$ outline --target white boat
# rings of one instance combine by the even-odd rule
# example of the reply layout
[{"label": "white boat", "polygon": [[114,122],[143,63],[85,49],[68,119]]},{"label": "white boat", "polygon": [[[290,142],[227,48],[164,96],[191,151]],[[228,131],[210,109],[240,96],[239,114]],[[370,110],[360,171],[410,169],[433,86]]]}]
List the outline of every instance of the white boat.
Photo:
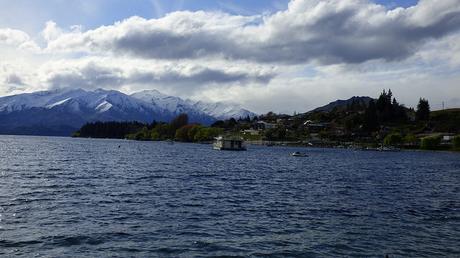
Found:
[{"label": "white boat", "polygon": [[215,138],[213,145],[213,149],[220,150],[244,151],[246,151],[247,150],[246,145],[243,139],[238,137],[226,137],[220,136]]},{"label": "white boat", "polygon": [[305,153],[298,152],[295,152],[291,153],[291,156],[296,157],[307,157],[309,156]]}]

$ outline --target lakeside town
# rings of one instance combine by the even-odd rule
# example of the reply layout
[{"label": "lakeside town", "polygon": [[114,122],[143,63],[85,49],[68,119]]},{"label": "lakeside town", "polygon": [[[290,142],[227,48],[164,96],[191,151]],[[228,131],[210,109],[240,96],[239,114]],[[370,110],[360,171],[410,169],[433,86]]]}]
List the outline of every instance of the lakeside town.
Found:
[{"label": "lakeside town", "polygon": [[208,143],[218,136],[239,137],[248,143],[271,146],[277,145],[292,146],[327,147],[350,148],[375,150],[423,149],[432,150],[460,150],[460,109],[451,109],[431,111],[428,100],[421,98],[416,108],[408,108],[398,102],[390,90],[384,90],[377,99],[366,97],[353,97],[347,100],[339,100],[308,112],[290,115],[284,114],[276,114],[272,112],[258,116],[216,121],[211,126],[205,126],[189,122],[186,114],[179,115],[169,123],[155,121],[149,125],[137,122],[102,122],[88,123],[75,133],[74,137],[115,138],[137,140],[149,140],[156,141],[161,140]]}]

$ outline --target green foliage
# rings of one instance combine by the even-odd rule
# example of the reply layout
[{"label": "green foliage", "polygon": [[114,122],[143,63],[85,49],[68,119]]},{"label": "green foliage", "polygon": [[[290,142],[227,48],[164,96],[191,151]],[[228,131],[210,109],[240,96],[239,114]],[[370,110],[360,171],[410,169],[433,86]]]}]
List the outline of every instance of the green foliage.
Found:
[{"label": "green foliage", "polygon": [[421,149],[430,150],[435,150],[439,148],[440,146],[441,140],[441,136],[439,135],[434,135],[436,136],[431,136],[425,137],[421,139]]},{"label": "green foliage", "polygon": [[211,127],[220,128],[227,130],[231,130],[235,128],[238,124],[238,123],[234,118],[230,118],[230,119],[224,121],[220,120],[217,121],[211,125]]},{"label": "green foliage", "polygon": [[279,127],[265,130],[264,135],[265,140],[271,140],[269,141],[280,140],[285,140],[287,132],[286,133],[286,128],[282,126]]},{"label": "green foliage", "polygon": [[177,130],[176,131],[175,136],[175,140],[176,140],[184,142],[190,142],[194,141],[195,136],[198,131],[199,131],[201,127],[200,125],[190,124],[188,125],[183,126]]},{"label": "green foliage", "polygon": [[454,137],[453,140],[453,146],[454,150],[459,150],[460,152],[460,135],[458,135]]},{"label": "green foliage", "polygon": [[347,131],[351,131],[354,129],[359,127],[363,122],[362,116],[361,116],[358,114],[351,114],[343,119],[343,124]]},{"label": "green foliage", "polygon": [[392,133],[388,135],[384,138],[384,145],[389,146],[398,146],[402,144],[403,142],[403,137],[398,133]]},{"label": "green foliage", "polygon": [[[206,127],[196,124],[188,124],[188,117],[186,114],[182,114],[177,117],[169,124],[155,121],[150,124],[146,124],[135,122],[103,122],[89,123],[85,125],[78,131],[73,134],[74,137],[112,138],[125,138],[133,140],[151,140],[158,141],[162,140],[175,139],[179,141],[189,142],[202,141],[210,141],[225,131],[221,128]],[[234,119],[229,123],[234,124],[238,124]],[[242,120],[247,122],[247,118]],[[179,126],[179,128],[174,129]]]},{"label": "green foliage", "polygon": [[147,125],[137,122],[95,122],[93,123],[88,123],[82,126],[81,129],[73,134],[74,137],[81,137],[102,138],[106,138],[123,139],[126,135],[135,133]]},{"label": "green foliage", "polygon": [[365,110],[363,117],[363,131],[369,133],[377,131],[381,125],[393,124],[398,123],[404,123],[408,121],[407,109],[404,105],[400,105],[394,97],[390,89],[387,93],[384,89],[379,97],[375,103],[372,99]]},{"label": "green foliage", "polygon": [[379,126],[378,120],[377,117],[377,111],[375,102],[372,100],[371,100],[368,105],[368,108],[365,110],[364,117],[363,127],[364,131],[369,132],[373,132],[377,130]]},{"label": "green foliage", "polygon": [[384,124],[391,123],[406,122],[408,119],[405,106],[399,104],[393,96],[390,88],[387,93],[384,89],[380,96],[377,100],[376,105],[376,115],[379,122]]},{"label": "green foliage", "polygon": [[194,137],[194,141],[198,142],[209,141],[213,140],[216,137],[222,134],[223,133],[223,129],[219,128],[207,127],[201,127],[195,135]]},{"label": "green foliage", "polygon": [[425,121],[429,120],[430,112],[430,107],[427,99],[420,98],[418,105],[417,104],[416,119],[418,121]]},{"label": "green foliage", "polygon": [[151,140],[162,140],[173,139],[175,135],[175,131],[171,125],[170,124],[162,123],[161,124],[157,124],[151,131],[151,132],[150,136]]},{"label": "green foliage", "polygon": [[404,142],[404,143],[412,145],[416,145],[418,141],[417,137],[414,134],[410,133],[406,135],[403,140]]},{"label": "green foliage", "polygon": [[430,123],[432,126],[434,131],[441,132],[445,132],[459,134],[460,132],[460,109],[450,109],[446,110],[442,110],[431,112],[430,119]]},{"label": "green foliage", "polygon": [[170,124],[172,128],[174,131],[188,124],[188,115],[186,114],[181,114],[172,120]]},{"label": "green foliage", "polygon": [[151,129],[150,135],[150,139],[154,141],[158,141],[161,140],[160,135],[158,131],[153,129],[152,131]]},{"label": "green foliage", "polygon": [[223,133],[223,130],[219,128],[205,127],[204,127],[200,125],[187,125],[182,127],[176,131],[175,139],[179,141],[190,142],[197,142],[210,141],[212,140]]},{"label": "green foliage", "polygon": [[147,127],[148,126],[144,126],[142,129],[135,133],[129,134],[126,136],[128,139],[135,140],[150,140],[150,132]]}]

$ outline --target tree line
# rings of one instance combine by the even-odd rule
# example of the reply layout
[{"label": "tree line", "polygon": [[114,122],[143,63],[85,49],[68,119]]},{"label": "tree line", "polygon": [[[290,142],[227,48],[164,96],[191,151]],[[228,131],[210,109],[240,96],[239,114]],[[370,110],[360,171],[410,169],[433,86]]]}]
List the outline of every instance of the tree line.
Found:
[{"label": "tree line", "polygon": [[167,140],[173,140],[187,142],[200,142],[212,140],[223,132],[223,129],[215,127],[206,127],[199,124],[189,124],[188,115],[186,114],[180,114],[171,121],[170,123],[153,121],[151,124],[147,124],[138,122],[93,122],[85,124],[78,131],[74,133],[73,137],[98,138],[106,138],[123,139],[142,140],[146,141],[150,140],[154,141]]}]

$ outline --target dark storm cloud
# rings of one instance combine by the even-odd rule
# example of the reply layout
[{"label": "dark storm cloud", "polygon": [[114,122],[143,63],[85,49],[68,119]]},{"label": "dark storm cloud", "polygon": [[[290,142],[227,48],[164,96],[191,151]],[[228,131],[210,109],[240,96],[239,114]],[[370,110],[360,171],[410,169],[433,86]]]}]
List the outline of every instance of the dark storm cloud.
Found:
[{"label": "dark storm cloud", "polygon": [[202,85],[215,83],[222,84],[239,82],[244,83],[250,82],[261,83],[267,83],[276,75],[273,73],[269,73],[234,71],[219,70],[193,65],[190,67],[179,67],[175,69],[159,67],[142,68],[138,68],[127,65],[122,66],[118,64],[106,65],[107,60],[92,61],[76,63],[58,64],[44,72],[46,78],[45,81],[53,88],[61,88],[65,87],[80,88],[94,88],[105,87],[118,88],[124,85],[135,84],[147,84],[183,85],[184,87],[195,88]]},{"label": "dark storm cloud", "polygon": [[206,68],[204,68],[192,74],[185,74],[178,72],[170,72],[163,74],[150,73],[150,72],[137,73],[127,78],[127,83],[140,83],[145,84],[149,83],[186,84],[197,84],[220,83],[249,82],[251,81],[259,83],[267,83],[276,75],[270,74],[256,75],[242,72],[230,73],[223,71]]}]

